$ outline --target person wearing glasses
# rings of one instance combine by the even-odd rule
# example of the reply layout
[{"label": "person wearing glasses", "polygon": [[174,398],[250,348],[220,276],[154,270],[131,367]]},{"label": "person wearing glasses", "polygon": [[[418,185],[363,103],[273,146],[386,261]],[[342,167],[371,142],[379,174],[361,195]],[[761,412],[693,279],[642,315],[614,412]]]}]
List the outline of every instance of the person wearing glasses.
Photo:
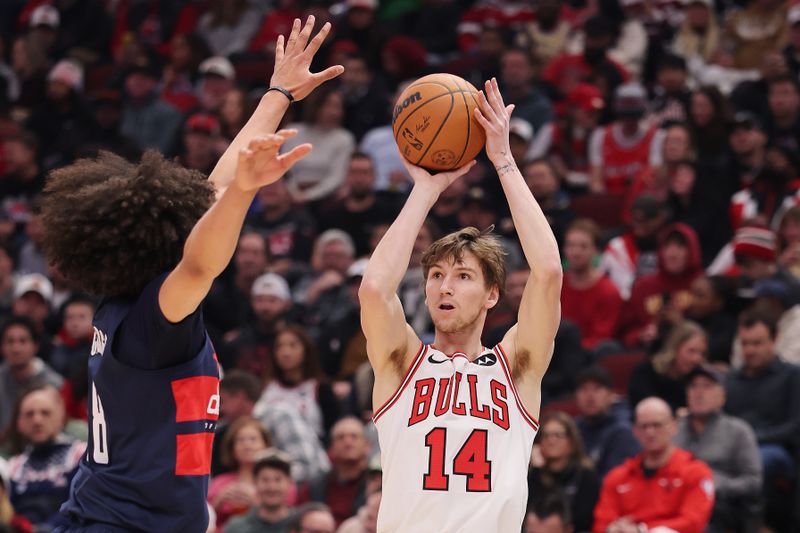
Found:
[{"label": "person wearing glasses", "polygon": [[654,533],[703,533],[709,521],[714,501],[713,475],[710,468],[687,451],[676,447],[672,442],[678,429],[671,407],[664,400],[654,397],[644,398],[636,407],[634,433],[642,448],[642,452],[609,472],[603,483],[598,504],[595,509],[593,533],[639,533],[647,531]]}]

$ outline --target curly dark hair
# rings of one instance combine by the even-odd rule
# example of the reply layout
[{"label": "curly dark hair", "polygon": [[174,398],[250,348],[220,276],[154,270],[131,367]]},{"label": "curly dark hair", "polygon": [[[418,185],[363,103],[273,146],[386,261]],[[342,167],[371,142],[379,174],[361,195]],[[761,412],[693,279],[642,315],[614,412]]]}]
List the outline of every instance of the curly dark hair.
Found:
[{"label": "curly dark hair", "polygon": [[192,228],[211,205],[214,197],[214,187],[202,174],[165,159],[160,153],[150,150],[144,153],[139,164],[135,165],[112,153],[101,151],[97,158],[83,159],[52,172],[45,187],[42,208],[44,231],[43,249],[49,260],[71,283],[91,294],[109,296],[133,296],[138,294],[146,284],[159,274],[175,267],[181,258],[184,244]]}]

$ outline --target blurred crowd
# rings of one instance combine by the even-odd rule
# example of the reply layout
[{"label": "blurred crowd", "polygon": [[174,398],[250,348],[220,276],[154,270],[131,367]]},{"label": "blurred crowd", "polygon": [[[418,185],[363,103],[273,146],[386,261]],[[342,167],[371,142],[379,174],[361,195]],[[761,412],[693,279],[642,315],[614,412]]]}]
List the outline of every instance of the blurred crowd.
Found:
[{"label": "blurred crowd", "polygon": [[[369,255],[396,216],[412,185],[395,147],[390,121],[395,98],[412,80],[434,71],[458,74],[477,87],[496,76],[506,102],[516,104],[510,132],[512,153],[561,245],[565,272],[560,326],[551,367],[543,378],[541,428],[531,461],[526,531],[533,533],[676,531],[682,533],[800,531],[800,31],[800,4],[777,0],[261,0],[3,0],[0,11],[0,457],[0,532],[49,531],[85,447],[87,375],[96,297],[79,293],[48,262],[41,250],[40,198],[49,171],[107,149],[134,161],[149,148],[207,174],[249,117],[267,87],[277,35],[287,35],[295,18],[315,15],[317,28],[329,20],[334,28],[317,56],[315,70],[342,63],[345,74],[291,106],[283,124],[300,132],[288,145],[312,142],[315,150],[284,179],[258,192],[229,268],[214,284],[202,310],[222,368],[221,408],[208,501],[217,532],[374,532],[382,477],[371,400],[372,375],[360,326],[357,290]],[[409,322],[427,343],[434,334],[422,287],[421,254],[436,238],[463,226],[493,227],[508,252],[507,296],[488,317],[483,344],[494,345],[514,322],[528,273],[499,183],[487,159],[442,194],[420,233],[399,294]]]}]

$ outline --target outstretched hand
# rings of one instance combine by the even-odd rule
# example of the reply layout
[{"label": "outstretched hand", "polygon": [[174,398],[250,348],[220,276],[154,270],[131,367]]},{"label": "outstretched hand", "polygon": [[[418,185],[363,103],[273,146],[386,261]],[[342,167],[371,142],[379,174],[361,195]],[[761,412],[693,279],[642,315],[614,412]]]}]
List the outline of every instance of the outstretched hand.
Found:
[{"label": "outstretched hand", "polygon": [[275,182],[298,161],[310,153],[312,146],[307,143],[300,145],[283,155],[279,155],[279,151],[286,139],[293,137],[297,134],[297,130],[281,130],[276,133],[254,138],[249,142],[248,147],[240,150],[234,183],[243,191],[252,191]]},{"label": "outstretched hand", "polygon": [[275,64],[273,74],[270,81],[270,85],[283,87],[289,91],[295,100],[301,100],[307,96],[317,87],[323,83],[336,77],[344,71],[344,67],[340,65],[332,66],[319,73],[310,73],[311,62],[330,31],[331,27],[330,23],[326,23],[318,33],[309,41],[316,20],[313,16],[309,16],[302,28],[300,19],[295,19],[288,39],[284,42],[284,36],[280,35],[277,40],[275,55]]},{"label": "outstretched hand", "polygon": [[438,195],[450,186],[454,181],[464,175],[475,165],[476,161],[474,160],[456,169],[450,171],[440,172],[432,175],[426,169],[412,164],[401,155],[401,159],[415,185],[426,186],[430,186]]},{"label": "outstretched hand", "polygon": [[486,132],[486,150],[488,158],[494,162],[497,158],[506,155],[510,155],[509,136],[509,124],[514,105],[505,106],[496,79],[486,80],[484,91],[479,91],[478,106],[474,111],[476,119]]}]

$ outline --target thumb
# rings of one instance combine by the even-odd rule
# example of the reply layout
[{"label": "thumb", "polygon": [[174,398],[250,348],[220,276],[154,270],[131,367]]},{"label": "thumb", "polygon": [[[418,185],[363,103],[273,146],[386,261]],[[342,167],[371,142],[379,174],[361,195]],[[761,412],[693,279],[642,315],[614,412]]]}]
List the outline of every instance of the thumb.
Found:
[{"label": "thumb", "polygon": [[335,65],[313,75],[314,78],[317,83],[322,83],[326,81],[330,80],[340,75],[344,72],[344,67],[341,65]]},{"label": "thumb", "polygon": [[278,157],[277,160],[283,167],[286,170],[290,169],[295,163],[309,154],[312,149],[312,144],[306,143],[296,147],[290,151]]}]

